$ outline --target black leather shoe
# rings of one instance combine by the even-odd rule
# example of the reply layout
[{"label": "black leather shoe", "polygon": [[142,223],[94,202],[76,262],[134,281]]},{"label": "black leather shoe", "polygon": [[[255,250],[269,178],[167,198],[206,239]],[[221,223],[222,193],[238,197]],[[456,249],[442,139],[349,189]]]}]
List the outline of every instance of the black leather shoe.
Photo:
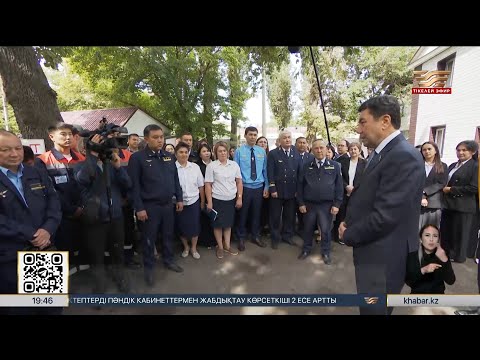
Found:
[{"label": "black leather shoe", "polygon": [[153,276],[153,271],[146,271],[144,275],[146,284],[150,287],[153,287],[155,285],[154,274]]},{"label": "black leather shoe", "polygon": [[245,251],[245,242],[242,240],[240,240],[238,246],[238,250],[241,251]]},{"label": "black leather shoe", "polygon": [[294,246],[296,246],[296,244],[293,239],[284,239],[283,241],[288,244]]},{"label": "black leather shoe", "polygon": [[274,242],[273,241],[271,246],[273,250],[274,248],[275,250],[278,249],[278,243]]},{"label": "black leather shoe", "polygon": [[303,251],[298,257],[299,260],[303,260],[307,258],[309,255],[309,253],[305,251]]},{"label": "black leather shoe", "polygon": [[252,240],[252,242],[258,245],[258,246],[263,248],[266,247],[266,244],[261,238],[257,237]]},{"label": "black leather shoe", "polygon": [[183,272],[183,268],[178,265],[174,263],[170,263],[165,265],[166,268],[172,271],[180,273]]},{"label": "black leather shoe", "polygon": [[331,263],[331,259],[329,255],[322,255],[322,258],[324,262],[326,265],[330,265]]}]

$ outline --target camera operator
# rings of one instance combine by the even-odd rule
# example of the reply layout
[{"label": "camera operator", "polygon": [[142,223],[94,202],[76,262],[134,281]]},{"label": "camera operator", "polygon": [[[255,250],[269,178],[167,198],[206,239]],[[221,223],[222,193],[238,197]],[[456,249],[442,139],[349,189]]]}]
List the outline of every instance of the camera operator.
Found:
[{"label": "camera operator", "polygon": [[[137,269],[141,268],[141,264],[134,260],[134,248],[138,251],[140,241],[136,241],[135,222],[134,211],[131,200],[128,199],[128,195],[126,192],[122,192],[122,209],[124,220],[124,229],[125,233],[124,242],[124,261],[126,266],[131,269]],[[129,147],[128,149],[119,149],[118,154],[121,162],[121,166],[127,168],[132,152]],[[111,137],[118,138],[121,134],[113,124],[104,124],[102,129],[108,129],[110,126]],[[109,250],[107,248],[104,255],[107,257],[105,260],[107,264],[111,263]],[[135,141],[132,140],[131,145],[135,147]],[[128,138],[130,145],[131,134]],[[134,134],[138,138],[137,145],[139,140],[138,135]],[[124,127],[123,132],[127,131]]]},{"label": "camera operator", "polygon": [[[95,281],[94,293],[105,293],[106,279],[104,261],[104,250],[107,246],[111,255],[112,265],[112,275],[121,293],[128,293],[130,289],[129,283],[123,268],[124,230],[122,208],[122,194],[128,191],[131,186],[131,182],[126,170],[121,165],[121,160],[116,152],[118,149],[104,148],[100,146],[105,143],[105,137],[97,133],[91,137],[87,145],[87,158],[84,164],[76,171],[75,176],[81,189],[81,195],[84,206],[81,221],[85,224],[86,246],[90,255],[91,263]],[[100,153],[91,149],[101,149]],[[114,135],[107,135],[108,139]]]}]

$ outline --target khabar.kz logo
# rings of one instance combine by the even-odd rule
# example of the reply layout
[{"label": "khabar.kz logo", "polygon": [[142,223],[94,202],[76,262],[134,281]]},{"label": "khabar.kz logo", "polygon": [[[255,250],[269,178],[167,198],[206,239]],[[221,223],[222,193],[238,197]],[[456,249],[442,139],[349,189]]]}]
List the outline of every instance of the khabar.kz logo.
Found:
[{"label": "khabar.kz logo", "polygon": [[419,71],[414,71],[414,77],[418,82],[417,87],[412,87],[412,94],[451,94],[453,88],[445,87],[448,77],[451,73],[451,71],[440,70],[430,71],[424,70]]}]

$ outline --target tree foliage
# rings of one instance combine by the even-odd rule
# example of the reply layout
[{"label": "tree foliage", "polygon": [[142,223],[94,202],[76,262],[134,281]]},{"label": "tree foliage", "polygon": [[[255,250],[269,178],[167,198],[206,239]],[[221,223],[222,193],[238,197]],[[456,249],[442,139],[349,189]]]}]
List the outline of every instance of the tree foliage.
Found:
[{"label": "tree foliage", "polygon": [[[329,120],[329,128],[332,142],[336,142],[346,135],[354,131],[358,115],[358,106],[370,97],[385,94],[390,94],[396,96],[402,104],[402,111],[409,105],[412,82],[411,73],[407,66],[416,48],[412,47],[319,47],[313,49],[326,112]],[[320,99],[310,53],[303,49],[302,54],[302,76],[304,84],[302,95],[303,109],[298,122],[307,126],[307,132],[311,138],[322,135],[326,140],[326,133]]]},{"label": "tree foliage", "polygon": [[[48,65],[56,69],[60,54],[67,57],[72,69],[95,94],[101,93],[108,94],[111,101],[141,107],[173,129],[177,134],[186,131],[192,132],[197,137],[207,136],[211,142],[214,136],[222,136],[227,134],[227,128],[215,121],[223,118],[232,121],[232,140],[236,139],[236,124],[243,119],[243,111],[246,101],[257,91],[262,67],[272,70],[288,55],[286,48],[272,47],[74,47],[70,48],[37,48],[38,53],[48,57]],[[71,102],[60,105],[86,106],[86,104]]]},{"label": "tree foliage", "polygon": [[267,79],[267,91],[271,110],[275,120],[279,127],[280,128],[286,128],[289,124],[292,118],[293,105],[292,100],[292,79],[289,68],[289,63],[284,62],[279,69],[275,69]]},{"label": "tree foliage", "polygon": [[51,86],[57,93],[57,101],[60,111],[86,110],[108,108],[121,107],[127,105],[118,99],[116,100],[112,95],[112,83],[106,81],[100,82],[96,89],[92,90],[88,83],[79,75],[72,72],[67,61],[63,61],[62,65],[58,71],[47,67],[42,67],[45,73]]}]

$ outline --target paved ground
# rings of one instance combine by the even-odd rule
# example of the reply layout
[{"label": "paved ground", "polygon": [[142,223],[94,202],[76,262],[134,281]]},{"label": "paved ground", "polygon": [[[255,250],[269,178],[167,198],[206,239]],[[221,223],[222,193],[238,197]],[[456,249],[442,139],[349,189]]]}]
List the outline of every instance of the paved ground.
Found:
[{"label": "paved ground", "polygon": [[[202,259],[196,260],[190,256],[186,259],[180,258],[181,246],[177,248],[178,264],[186,270],[182,273],[176,273],[165,269],[160,261],[157,265],[156,274],[156,284],[154,288],[148,288],[143,281],[143,270],[128,270],[134,293],[171,294],[193,293],[206,294],[282,294],[351,294],[356,292],[351,248],[334,243],[332,249],[332,265],[328,266],[323,263],[320,255],[320,248],[317,243],[312,255],[303,261],[296,260],[300,250],[299,246],[295,247],[282,243],[277,251],[269,247],[261,248],[251,243],[247,243],[246,251],[236,256],[226,254],[222,260],[217,259],[213,250],[198,248]],[[243,314],[309,314],[313,315],[342,314],[358,314],[358,308],[342,307],[221,307],[212,308],[192,307],[107,307],[97,310],[90,307],[71,307],[65,310],[64,314],[175,314],[179,315],[200,314],[238,315]],[[477,294],[477,265],[469,258],[465,264],[452,264],[458,281],[452,286],[447,287],[446,294]],[[87,270],[71,276],[70,293],[90,293],[92,277]],[[427,308],[403,307],[395,309],[394,314],[453,314],[454,308]],[[118,293],[115,286],[112,282],[109,289],[109,293]],[[297,244],[303,243],[299,237],[294,237]],[[409,288],[405,286],[402,292],[409,293]]]}]

